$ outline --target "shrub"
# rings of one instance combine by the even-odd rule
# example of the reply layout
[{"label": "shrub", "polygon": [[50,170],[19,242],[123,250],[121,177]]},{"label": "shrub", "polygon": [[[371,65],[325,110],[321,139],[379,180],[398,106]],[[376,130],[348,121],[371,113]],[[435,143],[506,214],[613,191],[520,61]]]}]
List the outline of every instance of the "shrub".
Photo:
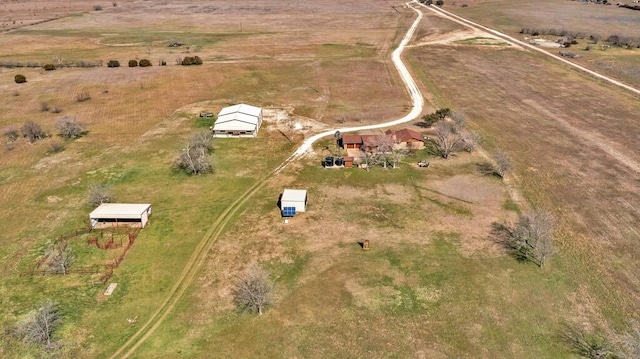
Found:
[{"label": "shrub", "polygon": [[108,67],[113,67],[113,68],[121,66],[120,65],[120,64],[118,60],[109,60],[107,64]]},{"label": "shrub", "polygon": [[65,148],[63,143],[59,141],[54,141],[49,144],[49,153],[57,153],[63,151],[64,149]]},{"label": "shrub", "polygon": [[88,100],[92,98],[88,92],[84,92],[76,95],[76,101],[79,102],[83,102]]},{"label": "shrub", "polygon": [[21,131],[24,137],[25,137],[32,143],[43,138],[47,137],[46,132],[42,129],[40,125],[32,121],[28,121],[21,127]]},{"label": "shrub", "polygon": [[200,65],[203,63],[202,59],[198,56],[194,56],[192,57],[186,57],[183,59],[182,60],[181,65],[185,66],[194,65]]},{"label": "shrub", "polygon": [[42,112],[46,112],[49,111],[49,107],[48,103],[44,102],[41,102],[40,105],[40,109]]},{"label": "shrub", "polygon": [[152,66],[152,63],[147,59],[141,59],[139,63],[140,67],[147,67]]},{"label": "shrub", "polygon": [[56,121],[55,126],[60,136],[66,139],[75,139],[80,137],[87,133],[87,131],[83,125],[76,121],[76,119],[72,117],[64,117]]},{"label": "shrub", "polygon": [[95,11],[99,11],[103,10],[103,9],[102,5],[94,5],[93,7]]},{"label": "shrub", "polygon": [[96,207],[103,203],[110,203],[115,201],[115,198],[112,196],[111,191],[109,186],[103,183],[101,184],[93,184],[89,187],[88,196],[87,200],[90,205],[95,208]]},{"label": "shrub", "polygon": [[130,67],[137,67],[138,65],[138,61],[136,60],[129,60],[128,65]]},{"label": "shrub", "polygon": [[13,127],[8,127],[3,130],[5,137],[7,137],[8,142],[13,142],[18,139],[19,135],[19,130]]},{"label": "shrub", "polygon": [[442,6],[444,3],[444,1],[442,0],[437,0],[436,3],[437,6]]},{"label": "shrub", "polygon": [[59,106],[54,106],[54,108],[50,111],[54,113],[58,113],[62,112],[62,110]]},{"label": "shrub", "polygon": [[18,74],[16,75],[15,75],[14,79],[16,83],[23,83],[27,82],[26,77],[24,75]]},{"label": "shrub", "polygon": [[44,70],[48,71],[52,71],[56,69],[55,65],[51,64],[45,64],[43,67]]}]

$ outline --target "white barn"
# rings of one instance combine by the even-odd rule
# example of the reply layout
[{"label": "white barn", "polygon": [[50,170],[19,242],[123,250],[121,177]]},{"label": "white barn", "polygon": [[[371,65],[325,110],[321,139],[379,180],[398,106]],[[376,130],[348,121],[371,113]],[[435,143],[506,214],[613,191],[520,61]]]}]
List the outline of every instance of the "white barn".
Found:
[{"label": "white barn", "polygon": [[[307,205],[307,190],[293,189],[285,189],[282,194],[280,202],[280,208],[284,216],[291,216],[296,213],[305,212]],[[295,208],[295,211],[291,211],[291,208]],[[289,210],[285,210],[286,207]]]},{"label": "white barn", "polygon": [[263,120],[262,108],[244,104],[239,104],[223,108],[219,113],[213,128],[213,133],[214,137],[256,137]]},{"label": "white barn", "polygon": [[103,203],[90,213],[90,220],[92,228],[99,228],[125,226],[144,228],[148,223],[151,212],[151,204],[137,204],[115,203]]}]

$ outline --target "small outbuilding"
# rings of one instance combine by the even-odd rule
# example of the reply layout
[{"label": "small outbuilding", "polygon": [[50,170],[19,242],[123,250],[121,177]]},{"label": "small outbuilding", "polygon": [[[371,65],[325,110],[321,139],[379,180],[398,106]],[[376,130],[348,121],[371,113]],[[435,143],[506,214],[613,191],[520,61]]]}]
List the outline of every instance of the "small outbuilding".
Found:
[{"label": "small outbuilding", "polygon": [[90,213],[91,228],[99,228],[125,226],[143,228],[148,224],[151,213],[151,204],[139,204],[117,203],[103,203]]},{"label": "small outbuilding", "polygon": [[288,217],[292,217],[297,213],[306,211],[307,201],[307,190],[293,189],[285,189],[282,194],[280,201],[280,207],[283,216]]},{"label": "small outbuilding", "polygon": [[245,104],[239,104],[223,108],[219,113],[213,127],[213,133],[214,137],[256,137],[263,120],[262,108]]}]

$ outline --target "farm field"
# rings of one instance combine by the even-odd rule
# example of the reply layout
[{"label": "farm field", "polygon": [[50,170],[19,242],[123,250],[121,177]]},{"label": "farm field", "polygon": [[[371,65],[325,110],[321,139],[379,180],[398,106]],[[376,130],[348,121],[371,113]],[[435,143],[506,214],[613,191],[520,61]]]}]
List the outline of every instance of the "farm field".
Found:
[{"label": "farm field", "polygon": [[[23,137],[0,148],[0,325],[8,329],[0,339],[1,358],[42,357],[39,348],[11,339],[11,328],[43,299],[54,299],[61,307],[64,322],[53,337],[64,346],[45,356],[84,358],[126,357],[120,350],[167,299],[188,262],[213,229],[221,229],[197,272],[171,311],[130,357],[143,358],[311,357],[432,358],[468,357],[577,358],[561,336],[567,325],[602,335],[627,332],[637,317],[640,289],[637,275],[640,165],[637,161],[640,105],[634,96],[580,74],[543,57],[473,33],[463,33],[462,27],[427,11],[404,57],[427,101],[427,113],[444,106],[465,113],[467,125],[485,138],[480,151],[455,153],[447,160],[436,157],[431,146],[404,159],[396,169],[323,169],[319,161],[334,146],[331,138],[315,144],[316,155],[295,161],[273,178],[269,174],[311,133],[331,127],[384,122],[405,115],[411,104],[389,57],[416,15],[400,3],[326,0],[310,2],[220,1],[144,1],[105,3],[105,8],[0,34],[0,45],[17,50],[0,54],[0,63],[56,62],[70,66],[56,69],[0,67],[1,128],[19,128],[30,119],[53,133],[56,119],[73,115],[90,130],[83,138],[64,141],[55,135],[31,144]],[[117,201],[153,203],[152,224],[141,232],[110,280],[102,285],[96,275],[28,276],[48,241],[83,227],[91,208],[86,202],[88,187],[101,183],[109,184]],[[239,101],[265,107],[269,114],[257,139],[215,139],[215,174],[192,177],[172,170],[172,162],[192,132],[208,129],[212,121],[197,116]],[[499,242],[498,224],[509,224],[536,205],[550,210],[557,218],[556,253],[543,269],[513,257]],[[274,282],[275,305],[259,316],[238,312],[232,302],[232,283],[254,261],[266,269]],[[309,189],[309,211],[284,223],[276,204],[283,187]],[[481,172],[489,154],[503,148],[513,160],[514,168],[505,181]],[[113,260],[120,252],[99,252],[85,243],[91,234],[69,242],[83,266]],[[264,180],[265,184],[220,227],[215,226],[239,196]],[[202,66],[177,66],[176,59],[196,55],[205,60]],[[151,68],[128,68],[128,60],[151,60]],[[302,122],[304,131],[286,133],[288,120]],[[110,281],[119,284],[111,296],[102,294]],[[75,66],[82,61],[104,63],[98,67]],[[23,85],[12,81],[19,72],[28,78]],[[121,68],[107,68],[104,64],[118,58]],[[371,249],[364,251],[358,242],[371,239]],[[409,122],[406,127],[426,133],[432,132]],[[429,168],[417,168],[418,160],[430,160]],[[54,144],[63,144],[62,152],[51,151]],[[90,100],[78,101],[81,94],[90,94]],[[62,111],[42,110],[44,104]]]},{"label": "farm field", "polygon": [[[455,2],[451,7],[446,4],[443,8],[477,22],[521,39],[530,39],[531,35],[518,33],[525,28],[540,32],[540,37],[555,42],[558,36],[544,35],[545,31],[552,29],[563,30],[569,33],[582,34],[575,44],[566,49],[548,48],[550,52],[556,53],[560,50],[578,55],[573,61],[594,70],[613,77],[636,87],[640,86],[640,18],[640,12],[611,5],[605,5],[586,2],[558,0],[529,1],[525,0],[508,1],[498,0],[473,0],[475,1]],[[601,50],[602,46],[607,46],[607,39],[611,36],[629,39],[635,46],[631,49],[612,46],[605,51]],[[591,34],[597,38],[597,44],[590,38]]]}]

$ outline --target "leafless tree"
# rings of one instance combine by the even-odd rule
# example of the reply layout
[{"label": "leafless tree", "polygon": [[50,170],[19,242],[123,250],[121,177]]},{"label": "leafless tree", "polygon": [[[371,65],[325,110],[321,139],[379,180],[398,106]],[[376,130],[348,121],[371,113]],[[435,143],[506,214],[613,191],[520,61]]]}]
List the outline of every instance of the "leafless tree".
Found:
[{"label": "leafless tree", "polygon": [[572,324],[565,324],[563,331],[560,336],[563,341],[570,346],[573,352],[584,358],[593,359],[610,359],[619,358],[619,357],[612,348],[612,345],[606,337],[597,333],[587,332],[578,328]]},{"label": "leafless tree", "polygon": [[372,146],[371,151],[373,152],[377,162],[381,164],[385,169],[390,161],[390,157],[393,151],[395,141],[393,137],[389,135],[381,135],[375,137],[371,144]]},{"label": "leafless tree", "polygon": [[88,197],[88,203],[93,207],[98,207],[100,204],[113,202],[115,199],[111,193],[110,187],[108,185],[101,183],[103,184],[93,184],[89,186]]},{"label": "leafless tree", "polygon": [[501,178],[504,178],[505,174],[511,169],[511,160],[508,154],[501,150],[497,150],[493,157],[495,164],[494,173]]},{"label": "leafless tree", "polygon": [[465,127],[466,122],[466,118],[463,112],[455,111],[450,111],[449,116],[453,122],[454,125],[453,128],[456,133],[462,133]]},{"label": "leafless tree", "polygon": [[237,278],[232,291],[234,303],[242,310],[261,315],[266,308],[272,304],[272,293],[273,285],[269,278],[268,273],[254,263],[241,275]]},{"label": "leafless tree", "polygon": [[635,359],[640,358],[640,323],[633,321],[631,326],[631,330],[623,333],[611,332],[609,333],[609,337],[618,350],[617,351],[617,357],[621,359]]},{"label": "leafless tree", "polygon": [[57,241],[49,244],[45,249],[46,265],[48,270],[52,273],[66,275],[70,267],[76,259],[71,248],[66,242]]},{"label": "leafless tree", "polygon": [[77,122],[75,118],[66,116],[61,118],[56,121],[55,126],[57,129],[60,136],[66,139],[75,139],[80,137],[87,133],[87,131],[81,123]]},{"label": "leafless tree", "polygon": [[462,146],[465,151],[470,153],[474,151],[480,143],[482,140],[482,138],[480,134],[474,131],[467,131],[464,136]]},{"label": "leafless tree", "polygon": [[434,126],[434,133],[435,139],[432,140],[436,146],[437,150],[441,156],[446,159],[451,153],[460,149],[464,138],[462,134],[456,132],[455,127],[452,123],[445,121],[439,121]]},{"label": "leafless tree", "polygon": [[40,125],[32,121],[28,121],[21,127],[21,131],[24,137],[27,137],[30,142],[34,142],[43,138],[47,137],[46,132],[42,129]]},{"label": "leafless tree", "polygon": [[55,345],[52,341],[52,335],[56,328],[60,326],[61,322],[58,308],[55,302],[48,300],[39,305],[38,309],[34,310],[18,323],[15,332],[18,337],[26,342],[40,345],[47,349],[51,348]]},{"label": "leafless tree", "polygon": [[212,142],[212,134],[206,130],[192,135],[185,147],[175,160],[174,165],[177,169],[184,171],[189,174],[196,175],[200,175],[212,172],[214,170],[212,162],[213,160],[211,154],[213,149]]},{"label": "leafless tree", "polygon": [[399,149],[393,148],[395,149],[392,149],[390,154],[387,157],[387,159],[393,168],[397,168],[397,164],[408,154],[408,150],[404,149]]},{"label": "leafless tree", "polygon": [[9,143],[16,141],[19,137],[19,130],[13,127],[6,127],[3,132]]},{"label": "leafless tree", "polygon": [[553,241],[554,221],[552,215],[547,211],[540,209],[536,209],[535,211],[521,215],[511,234],[512,247],[517,255],[521,258],[535,263],[542,269],[549,256],[555,252]]}]

